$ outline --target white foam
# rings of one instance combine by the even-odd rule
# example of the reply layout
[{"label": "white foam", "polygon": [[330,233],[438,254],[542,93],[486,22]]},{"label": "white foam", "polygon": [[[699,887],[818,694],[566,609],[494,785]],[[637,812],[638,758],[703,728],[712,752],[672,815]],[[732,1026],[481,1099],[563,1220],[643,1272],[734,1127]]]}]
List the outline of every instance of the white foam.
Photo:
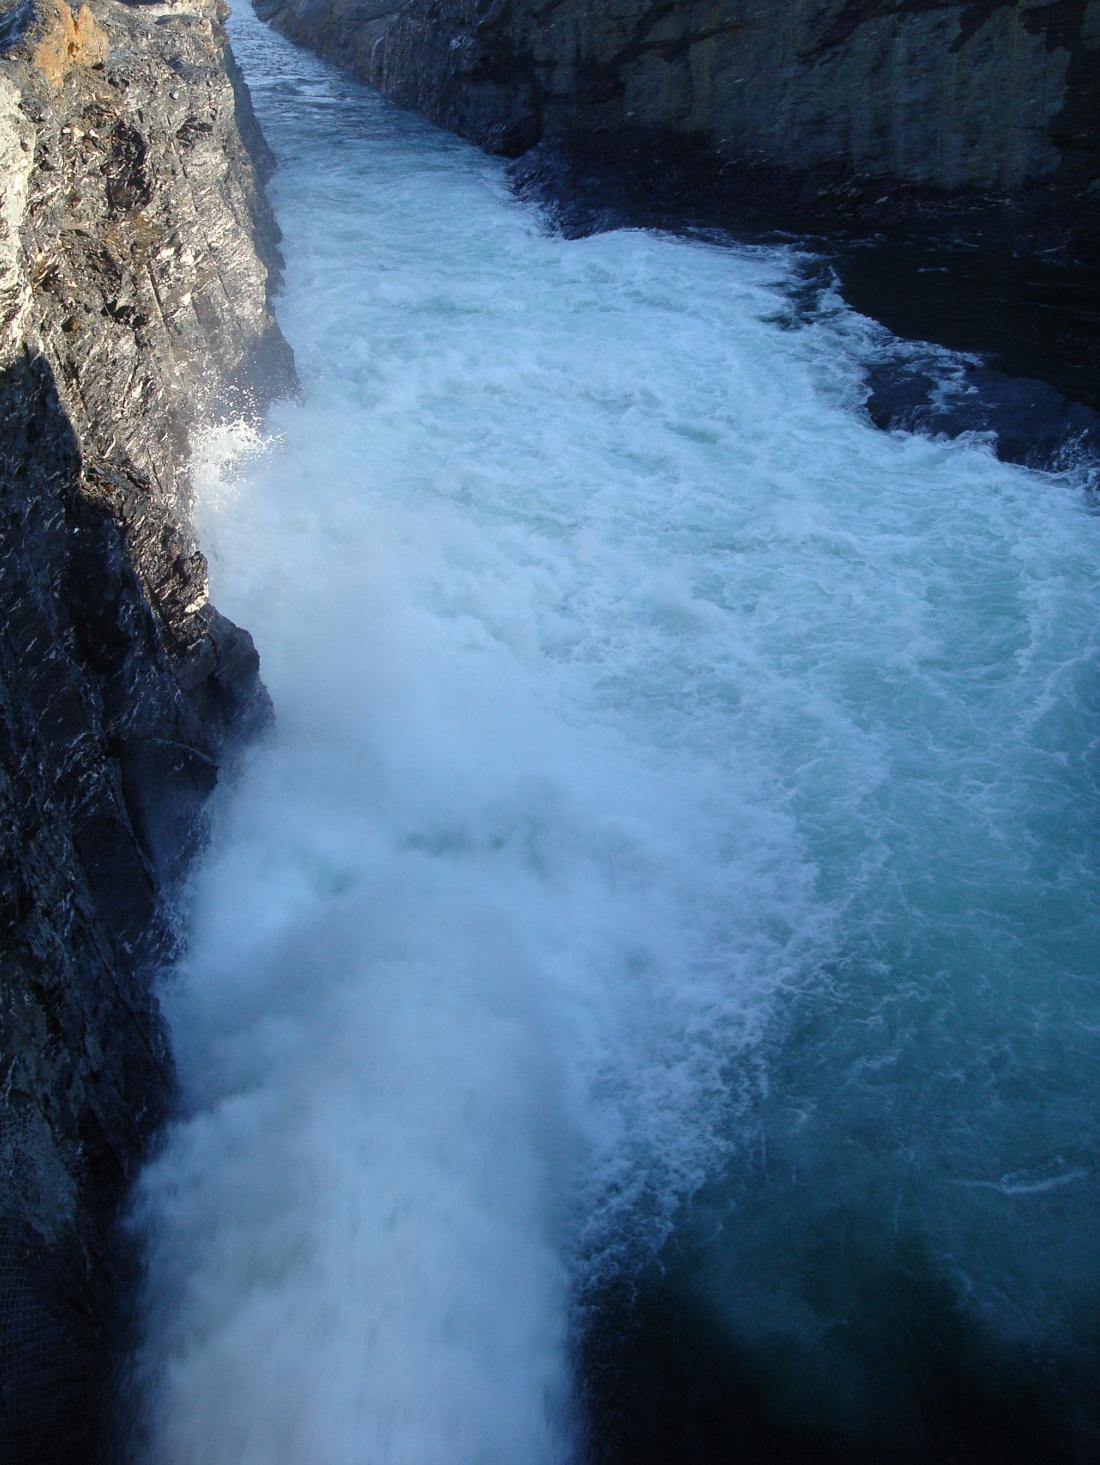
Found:
[{"label": "white foam", "polygon": [[[571,1458],[576,1444],[569,1352],[572,1307],[599,1278],[654,1251],[685,1201],[739,1141],[766,1080],[762,1043],[792,997],[827,987],[826,965],[941,860],[947,892],[992,861],[1049,726],[1035,688],[1067,670],[1082,630],[1057,587],[1085,573],[1089,555],[1073,494],[1037,505],[1035,477],[997,464],[985,449],[876,434],[858,415],[860,322],[844,313],[800,333],[772,324],[792,257],[620,233],[574,243],[550,237],[508,194],[499,166],[382,104],[243,17],[237,42],[282,167],[274,186],[289,265],[281,315],[302,367],[304,399],[274,412],[267,448],[247,431],[218,430],[196,455],[197,514],[218,605],[255,632],[279,721],[218,803],[214,841],[189,894],[190,952],[166,995],[188,1112],[144,1178],[137,1206],[150,1264],[145,1365],[153,1460],[180,1465],[536,1465]],[[1032,681],[1006,683],[1002,668],[1035,664]],[[994,738],[1004,738],[1006,769],[990,764]]]}]

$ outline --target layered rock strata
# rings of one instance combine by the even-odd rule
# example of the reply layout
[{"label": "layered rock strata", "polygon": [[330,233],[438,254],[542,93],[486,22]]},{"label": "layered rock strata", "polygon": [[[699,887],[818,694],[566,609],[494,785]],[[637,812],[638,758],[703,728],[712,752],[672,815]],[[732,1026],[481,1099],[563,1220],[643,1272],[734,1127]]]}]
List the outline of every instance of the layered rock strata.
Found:
[{"label": "layered rock strata", "polygon": [[798,213],[801,223],[917,221],[946,211],[990,235],[1009,233],[1024,247],[1095,259],[1100,246],[1100,0],[678,0],[273,0],[260,0],[259,10],[292,37],[351,67],[394,98],[496,151],[515,157],[541,141],[584,157],[644,160],[650,169],[645,186],[661,188],[668,170],[690,160],[692,194],[708,183],[720,196]]},{"label": "layered rock strata", "polygon": [[276,232],[257,177],[259,139],[212,0],[130,6],[102,0],[72,10],[65,0],[31,0],[0,19],[0,513],[0,1160],[0,1457],[9,1465],[95,1460],[100,1440],[117,1305],[119,1263],[111,1232],[124,1189],[172,1094],[171,1061],[150,978],[173,945],[167,901],[200,837],[202,807],[232,739],[267,715],[253,643],[208,603],[206,568],[187,527],[186,454],[189,433],[206,412],[255,404],[290,385],[293,363],[271,315],[268,295],[278,263]]}]

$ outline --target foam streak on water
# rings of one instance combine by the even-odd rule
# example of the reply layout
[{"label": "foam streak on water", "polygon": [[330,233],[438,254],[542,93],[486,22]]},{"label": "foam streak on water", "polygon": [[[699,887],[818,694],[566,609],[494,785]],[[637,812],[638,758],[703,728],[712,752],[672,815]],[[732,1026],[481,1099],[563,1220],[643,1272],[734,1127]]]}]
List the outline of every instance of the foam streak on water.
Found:
[{"label": "foam streak on water", "polygon": [[[811,1023],[790,1131],[821,1136],[874,1087],[891,1114],[870,1157],[875,1185],[902,1199],[919,1171],[942,1233],[959,1218],[959,1266],[994,1305],[997,1279],[980,1265],[1003,1209],[1067,1204],[1093,1184],[1076,1074],[1100,1028],[1090,970],[1097,909],[1086,879],[1094,850],[1098,522],[1075,487],[998,464],[985,447],[876,433],[859,414],[860,355],[882,346],[869,325],[840,310],[799,331],[776,325],[794,258],[625,232],[563,242],[509,195],[500,165],[400,114],[241,15],[235,40],[280,167],[272,189],[289,265],[279,315],[299,358],[304,400],[276,408],[263,440],[238,427],[210,433],[196,461],[199,525],[219,605],[256,634],[279,722],[218,801],[213,842],[188,897],[189,954],[166,991],[188,1112],[143,1180],[137,1207],[150,1265],[144,1358],[152,1461],[185,1465],[550,1465],[578,1451],[569,1346],[579,1300],[661,1244],[682,1203],[736,1155],[767,1095],[770,1050],[808,1003],[844,1021],[835,1045]],[[1024,1137],[1011,1079],[1060,1064]],[[865,1187],[846,1149],[837,1183]]]}]

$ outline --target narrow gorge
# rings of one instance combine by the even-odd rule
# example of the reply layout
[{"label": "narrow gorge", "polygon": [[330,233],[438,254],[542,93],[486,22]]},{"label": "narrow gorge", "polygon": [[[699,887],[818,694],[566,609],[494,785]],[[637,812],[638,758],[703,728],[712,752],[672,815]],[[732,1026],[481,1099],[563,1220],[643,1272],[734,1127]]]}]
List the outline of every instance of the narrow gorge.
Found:
[{"label": "narrow gorge", "polygon": [[1096,228],[1098,3],[782,3],[268,0],[230,15],[217,0],[23,0],[0,32],[0,317],[5,355],[0,675],[3,943],[0,1457],[9,1465],[747,1465],[1084,1465],[1097,1457],[1100,909],[1096,894],[1098,631]]},{"label": "narrow gorge", "polygon": [[[291,36],[353,70],[394,98],[495,152],[514,157],[540,144],[584,157],[639,162],[651,186],[662,187],[657,167],[684,167],[696,194],[748,198],[794,212],[802,231],[817,217],[829,222],[902,220],[917,230],[952,216],[1032,251],[1059,247],[1072,257],[1097,259],[1096,205],[1100,194],[1100,93],[1094,80],[1100,43],[1100,5],[1092,0],[817,0],[799,4],[758,0],[607,0],[598,6],[577,0],[260,0],[259,12]],[[697,209],[704,200],[680,197],[680,205]]]},{"label": "narrow gorge", "polygon": [[[979,372],[972,381],[975,412],[955,417],[953,429],[995,430],[1008,455],[1042,456],[1083,427],[1076,403],[1100,413],[1100,85],[1100,0],[640,0],[259,0],[258,13],[288,35],[485,149],[516,160],[512,176],[524,194],[551,208],[559,227],[571,235],[617,226],[722,228],[745,238],[783,234],[809,239],[839,275],[848,301],[899,334],[981,355],[1015,380],[1007,382]],[[880,415],[927,416],[910,380],[882,396]]]}]

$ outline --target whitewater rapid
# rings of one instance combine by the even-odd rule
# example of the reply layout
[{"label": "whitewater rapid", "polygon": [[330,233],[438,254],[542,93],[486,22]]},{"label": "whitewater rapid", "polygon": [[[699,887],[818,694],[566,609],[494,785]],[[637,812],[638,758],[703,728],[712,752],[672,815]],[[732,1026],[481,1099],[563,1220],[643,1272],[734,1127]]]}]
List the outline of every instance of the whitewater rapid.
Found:
[{"label": "whitewater rapid", "polygon": [[[503,166],[394,109],[240,13],[233,39],[279,167],[270,192],[286,238],[280,321],[298,356],[303,398],[276,406],[262,429],[231,423],[206,434],[194,462],[197,525],[218,605],[255,634],[278,720],[217,796],[211,844],[184,902],[187,956],[164,986],[186,1111],[140,1184],[133,1220],[146,1248],[142,1458],[181,1465],[547,1465],[584,1454],[583,1388],[574,1359],[593,1297],[655,1256],[697,1194],[710,1196],[704,1238],[736,1282],[713,1305],[749,1331],[820,1328],[775,1292],[791,1210],[854,1208],[871,1234],[910,1225],[998,1328],[1067,1327],[1072,1295],[1096,1277],[1088,1243],[1096,1117],[1083,1085],[1097,1046],[1095,847],[1100,526],[1081,484],[997,463],[987,444],[878,433],[861,412],[864,364],[897,344],[828,297],[811,319],[790,318],[799,254],[623,231],[566,242],[510,194]],[[743,1238],[714,1197],[751,1191]]]}]

